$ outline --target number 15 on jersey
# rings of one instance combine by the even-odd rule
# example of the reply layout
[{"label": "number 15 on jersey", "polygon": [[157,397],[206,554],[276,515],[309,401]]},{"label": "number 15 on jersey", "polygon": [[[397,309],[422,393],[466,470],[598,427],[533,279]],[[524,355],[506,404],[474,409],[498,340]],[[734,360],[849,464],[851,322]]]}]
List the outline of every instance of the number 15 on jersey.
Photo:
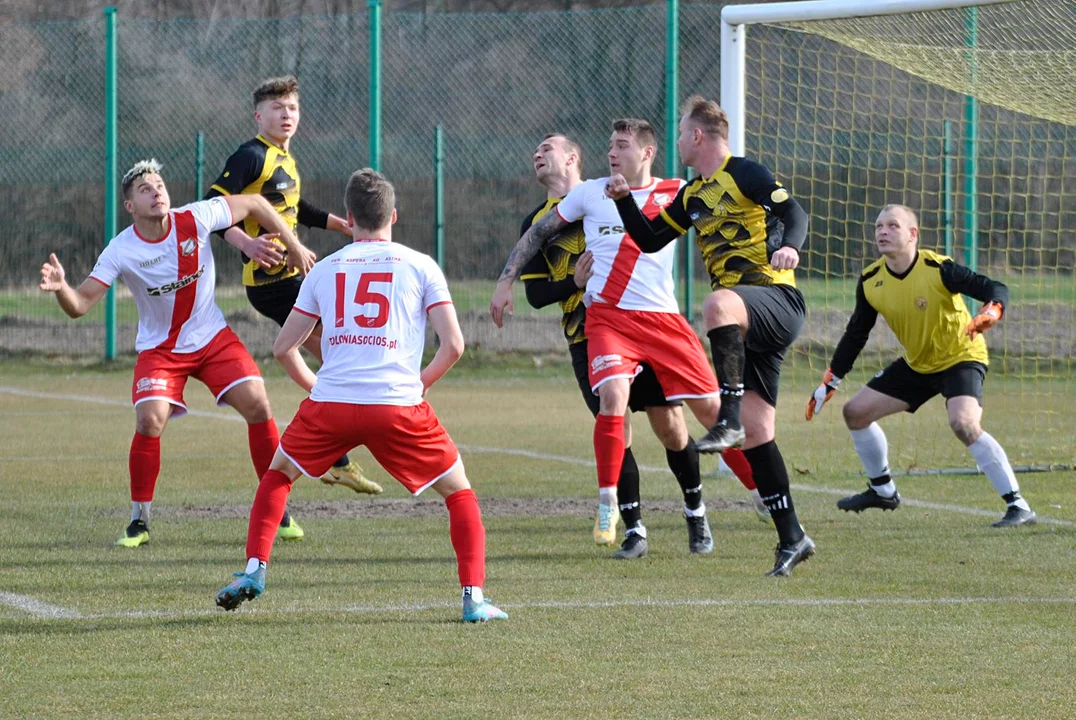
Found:
[{"label": "number 15 on jersey", "polygon": [[[388,290],[384,286],[390,285],[393,280],[393,272],[370,272],[359,275],[353,298],[354,303],[366,311],[369,305],[375,306],[377,312],[373,315],[361,314],[354,315],[350,318],[358,327],[368,329],[384,327],[389,320],[390,298],[384,294]],[[336,292],[335,299],[335,328],[342,328],[346,326],[345,306],[348,295],[347,285],[348,273],[338,271],[335,275]]]}]

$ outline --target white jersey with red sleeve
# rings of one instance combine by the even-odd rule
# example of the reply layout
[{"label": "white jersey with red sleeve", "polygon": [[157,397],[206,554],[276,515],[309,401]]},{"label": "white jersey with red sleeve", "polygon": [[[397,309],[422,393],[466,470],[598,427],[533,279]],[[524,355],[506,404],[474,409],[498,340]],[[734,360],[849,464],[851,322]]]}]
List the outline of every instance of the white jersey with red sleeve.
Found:
[{"label": "white jersey with red sleeve", "polygon": [[113,238],[99,257],[89,277],[106,286],[111,286],[119,276],[131,291],[138,309],[139,321],[136,346],[138,352],[156,348],[182,353],[196,352],[206,346],[227,324],[215,300],[215,264],[210,241],[211,233],[234,225],[230,208],[224,198],[219,197],[190,204],[169,212],[167,233],[158,239],[144,238],[132,224]]},{"label": "white jersey with red sleeve", "polygon": [[[588,306],[596,302],[607,303],[625,310],[679,313],[672,276],[677,243],[670,243],[656,253],[643,253],[625,232],[615,202],[604,194],[608,177],[585,181],[578,185],[555,207],[563,221],[572,222],[582,219],[587,248],[593,255],[593,273],[587,284],[583,302]],[[664,180],[655,178],[647,187],[631,189],[631,194],[645,215],[652,219],[675,198],[684,181],[678,179]]]},{"label": "white jersey with red sleeve", "polygon": [[412,406],[422,404],[423,387],[420,376],[428,311],[435,306],[452,302],[444,275],[431,257],[402,245],[386,241],[356,241],[318,262],[303,282],[293,310],[322,320],[321,348],[323,361],[310,397],[314,401],[358,404]]}]

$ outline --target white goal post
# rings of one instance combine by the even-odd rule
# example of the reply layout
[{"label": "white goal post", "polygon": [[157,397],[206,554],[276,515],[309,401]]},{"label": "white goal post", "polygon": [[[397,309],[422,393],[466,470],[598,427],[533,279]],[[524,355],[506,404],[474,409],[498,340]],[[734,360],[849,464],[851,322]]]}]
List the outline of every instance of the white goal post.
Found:
[{"label": "white goal post", "polygon": [[754,24],[791,22],[891,15],[1008,3],[1014,0],[873,0],[804,0],[797,2],[725,6],[721,14],[721,81],[720,104],[729,116],[729,146],[733,155],[743,155],[745,148],[745,120],[746,26]]}]

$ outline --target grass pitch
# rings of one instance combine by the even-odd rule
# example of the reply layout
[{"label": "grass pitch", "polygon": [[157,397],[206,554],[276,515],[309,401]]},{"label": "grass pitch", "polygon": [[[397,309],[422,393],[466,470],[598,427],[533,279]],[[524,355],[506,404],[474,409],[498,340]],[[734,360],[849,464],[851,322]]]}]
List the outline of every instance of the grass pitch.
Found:
[{"label": "grass pitch", "polygon": [[[809,387],[788,388],[779,410],[779,440],[790,465],[809,471],[794,476],[796,506],[820,553],[786,580],[767,579],[776,536],[747,509],[741,487],[726,475],[704,481],[717,545],[713,556],[691,556],[663,452],[637,415],[635,428],[651,554],[641,561],[617,562],[589,539],[594,488],[589,419],[567,368],[458,370],[433,390],[430,399],[462,450],[469,474],[487,513],[489,595],[512,615],[508,622],[475,627],[459,623],[459,598],[446,514],[431,496],[414,502],[361,451],[356,455],[387,493],[371,499],[307,480],[298,482],[290,503],[308,538],[275,547],[265,595],[232,614],[214,608],[213,595],[244,562],[245,513],[255,490],[243,425],[192,380],[186,395],[191,408],[210,414],[173,421],[165,433],[150,545],[132,551],[112,547],[127,521],[127,451],[133,426],[129,369],[51,368],[7,361],[0,396],[0,507],[4,508],[0,552],[0,717],[539,717],[1070,718],[1076,698],[1071,682],[1076,621],[1076,486],[1072,472],[1021,475],[1024,493],[1048,523],[1006,532],[988,527],[1003,509],[984,476],[906,477],[898,481],[907,505],[894,513],[846,515],[833,506],[839,490],[858,490],[863,480],[854,472],[825,470],[834,454],[854,455],[834,406],[807,428],[800,407]],[[301,393],[269,367],[268,390],[281,425],[295,412]],[[987,400],[1003,403],[1004,383],[987,386]],[[1035,449],[1035,433],[1023,433],[1010,443]],[[1018,427],[992,432],[1006,445]],[[923,419],[924,442],[940,428]]]}]

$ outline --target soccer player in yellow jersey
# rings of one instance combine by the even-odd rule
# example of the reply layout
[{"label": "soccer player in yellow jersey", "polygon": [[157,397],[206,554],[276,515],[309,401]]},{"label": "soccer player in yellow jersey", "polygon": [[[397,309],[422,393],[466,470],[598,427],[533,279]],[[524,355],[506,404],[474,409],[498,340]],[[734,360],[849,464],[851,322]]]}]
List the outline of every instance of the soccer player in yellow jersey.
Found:
[{"label": "soccer player in yellow jersey", "polygon": [[[814,542],[804,533],[793,506],[786,464],[775,440],[775,411],[781,367],[785,354],[802,328],[807,310],[793,274],[807,231],[808,218],[804,210],[768,169],[753,160],[732,155],[728,143],[728,117],[717,103],[695,95],[683,104],[678,145],[682,163],[697,169],[699,177],[686,184],[658,216],[650,221],[630,203],[624,177],[612,176],[606,191],[616,202],[625,229],[643,252],[656,252],[694,226],[713,290],[704,301],[703,313],[720,390],[720,408],[716,423],[697,443],[699,452],[712,453],[743,446],[761,496],[771,514],[779,539],[772,576],[785,576],[816,551]],[[741,399],[745,408],[741,423]]]},{"label": "soccer player in yellow jersey", "polygon": [[[599,414],[599,396],[592,391],[588,376],[588,344],[585,330],[586,314],[583,296],[593,260],[587,249],[582,220],[567,224],[546,240],[539,252],[521,270],[520,279],[524,281],[527,300],[532,307],[541,308],[558,302],[563,313],[562,322],[576,379],[588,408],[595,417]],[[682,401],[665,399],[664,391],[652,369],[644,364],[643,369],[632,381],[628,408],[633,412],[645,411],[655,434],[665,447],[668,465],[680,485],[685,503],[685,518],[699,526],[697,536],[708,536],[698,519],[686,514],[701,509],[703,505],[698,453],[682,416]],[[544,137],[532,156],[537,180],[547,190],[547,199],[524,219],[520,232],[521,237],[536,222],[554,209],[563,197],[582,181],[582,150],[577,142],[561,134],[551,134]],[[621,547],[613,556],[618,559],[643,558],[648,552],[647,529],[642,521],[638,467],[631,446],[631,426],[626,424],[623,462],[617,483],[619,512],[626,530]],[[730,450],[725,458],[745,487],[752,492],[760,517],[769,518],[752,480],[750,468],[739,450]],[[616,525],[603,530],[596,524],[594,536],[598,544],[611,544],[615,539]],[[694,551],[706,544],[694,542],[689,545]]]},{"label": "soccer player in yellow jersey", "polygon": [[[843,406],[843,415],[855,448],[870,480],[867,491],[838,500],[838,508],[857,513],[869,508],[896,509],[901,502],[888,465],[886,436],[876,421],[902,411],[912,413],[939,393],[945,398],[950,426],[1007,504],[1006,514],[993,527],[1011,527],[1035,522],[1036,516],[1022,496],[1004,449],[981,425],[983,386],[989,356],[982,333],[1000,320],[1008,301],[1007,286],[957,264],[949,258],[918,246],[919,230],[915,211],[901,205],[886,205],[875,222],[875,241],[883,257],[867,267],[858,280],[855,308],[822,381],[809,400],[806,411],[807,421],[820,411],[852,367],[880,313],[906,352],[874,377]],[[974,319],[966,308],[961,293],[985,303]]]},{"label": "soccer player in yellow jersey", "polygon": [[[294,232],[298,225],[332,230],[350,236],[346,220],[316,207],[301,198],[301,178],[289,146],[300,121],[299,84],[294,76],[266,79],[253,91],[254,115],[258,130],[257,136],[241,145],[228,159],[223,170],[207,194],[207,198],[220,195],[259,194],[266,198]],[[304,275],[316,259],[313,253],[301,245],[285,246],[276,235],[267,233],[254,219],[227,229],[225,236],[230,243],[240,248],[251,247],[244,255],[243,281],[248,299],[255,310],[282,326],[294,305]],[[376,494],[383,491],[380,486],[364,477],[360,466],[344,454],[321,480],[328,484],[342,484],[360,493]],[[320,361],[320,324],[303,346]],[[293,522],[286,513],[285,522]]]}]

